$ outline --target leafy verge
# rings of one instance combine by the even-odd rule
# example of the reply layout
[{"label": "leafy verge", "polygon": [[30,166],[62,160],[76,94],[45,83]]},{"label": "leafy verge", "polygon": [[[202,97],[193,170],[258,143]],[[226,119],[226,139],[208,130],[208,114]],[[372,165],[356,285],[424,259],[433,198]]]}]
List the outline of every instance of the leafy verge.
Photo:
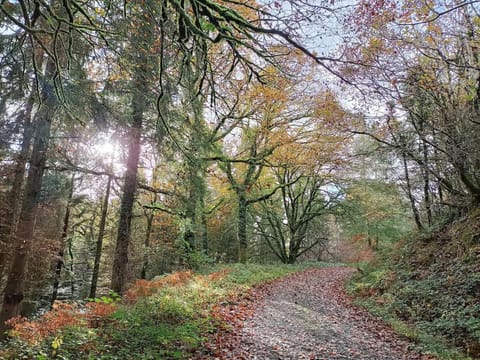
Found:
[{"label": "leafy verge", "polygon": [[224,306],[218,306],[224,303],[231,304],[245,295],[252,286],[279,278],[293,272],[323,264],[285,265],[268,266],[251,264],[244,265],[219,266],[204,273],[180,272],[156,278],[150,281],[138,280],[126,293],[122,300],[114,296],[97,299],[81,307],[68,304],[60,304],[54,309],[36,320],[30,320],[17,318],[12,323],[11,339],[0,347],[0,359],[102,359],[107,360],[131,358],[140,359],[182,359],[190,357],[201,348],[208,335],[225,325]]},{"label": "leafy verge", "polygon": [[403,244],[401,248],[391,249],[383,254],[383,259],[379,259],[367,267],[364,272],[353,279],[350,284],[350,291],[357,295],[358,302],[384,318],[397,330],[417,342],[419,346],[441,358],[450,359],[463,359],[480,358],[480,217],[480,213],[474,213],[446,227],[422,234]]}]

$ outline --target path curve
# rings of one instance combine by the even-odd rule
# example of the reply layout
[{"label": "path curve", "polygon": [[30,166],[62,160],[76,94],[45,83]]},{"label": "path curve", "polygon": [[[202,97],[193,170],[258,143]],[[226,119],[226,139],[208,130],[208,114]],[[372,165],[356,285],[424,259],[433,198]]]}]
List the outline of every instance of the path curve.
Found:
[{"label": "path curve", "polygon": [[[401,339],[387,326],[364,310],[354,305],[345,293],[344,282],[354,273],[355,269],[344,267],[326,267],[328,268],[312,269],[294,274],[254,291],[260,291],[264,295],[252,297],[257,300],[252,302],[252,310],[249,317],[229,335],[235,338],[234,342],[225,342],[226,346],[220,346],[216,348],[214,359],[284,360],[289,359],[295,360],[357,359],[366,360],[433,359],[432,357],[421,355],[411,350],[411,344]],[[259,306],[258,298],[262,299]]]}]

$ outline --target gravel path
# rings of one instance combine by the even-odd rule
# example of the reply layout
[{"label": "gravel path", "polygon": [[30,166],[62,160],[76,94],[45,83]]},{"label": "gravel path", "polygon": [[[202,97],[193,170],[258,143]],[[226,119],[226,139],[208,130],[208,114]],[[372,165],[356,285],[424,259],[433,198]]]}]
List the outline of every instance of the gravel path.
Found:
[{"label": "gravel path", "polygon": [[[377,359],[388,360],[411,359],[433,359],[411,351],[409,343],[400,339],[385,325],[362,309],[355,306],[345,294],[344,281],[356,271],[352,268],[340,267],[314,269],[295,274],[258,289],[248,299],[252,298],[249,312],[245,321],[233,325],[234,329],[222,336],[230,339],[221,341],[217,335],[217,345],[211,355],[202,358],[225,359],[260,359],[264,360],[303,359],[317,360],[330,359]],[[231,305],[228,314],[236,311]]]}]

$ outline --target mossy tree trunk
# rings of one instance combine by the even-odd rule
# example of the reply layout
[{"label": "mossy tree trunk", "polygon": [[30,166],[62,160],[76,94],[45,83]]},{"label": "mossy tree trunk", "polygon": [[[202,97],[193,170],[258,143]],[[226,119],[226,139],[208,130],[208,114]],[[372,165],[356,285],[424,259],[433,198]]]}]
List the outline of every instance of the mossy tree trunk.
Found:
[{"label": "mossy tree trunk", "polygon": [[112,180],[112,176],[109,175],[108,178],[104,197],[103,201],[101,217],[99,226],[99,230],[96,243],[94,263],[91,283],[89,297],[94,299],[96,296],[97,285],[99,276],[100,265],[102,253],[103,242],[105,234],[106,223],[108,214],[108,208],[110,196]]},{"label": "mossy tree trunk", "polygon": [[61,237],[59,250],[57,256],[57,261],[55,266],[53,286],[50,306],[52,308],[57,298],[60,281],[61,272],[64,265],[64,251],[69,230],[72,200],[73,199],[75,176],[75,172],[71,178],[64,217]]},{"label": "mossy tree trunk", "polygon": [[[36,116],[36,130],[34,143],[30,159],[30,164],[17,229],[14,235],[15,242],[13,258],[11,263],[3,298],[2,310],[0,316],[0,338],[5,336],[4,332],[7,328],[5,321],[15,316],[19,315],[24,296],[27,266],[27,260],[33,244],[35,223],[38,210],[38,205],[45,167],[50,138],[50,134],[55,104],[53,92],[49,84],[45,84],[42,93],[42,102]],[[54,64],[50,62],[47,66],[47,74],[53,74],[54,70]]]},{"label": "mossy tree trunk", "polygon": [[24,112],[23,135],[19,153],[17,157],[14,172],[13,183],[7,198],[7,203],[5,207],[5,214],[0,225],[0,280],[9,262],[8,257],[11,253],[13,242],[12,236],[15,232],[20,205],[20,200],[25,177],[25,169],[30,152],[31,142],[34,130],[31,118],[34,104],[34,97],[32,94],[28,101]]},{"label": "mossy tree trunk", "polygon": [[247,237],[247,208],[248,202],[247,204],[246,194],[242,192],[238,193],[238,221],[237,225],[238,227],[237,231],[239,251],[239,263],[246,263],[247,259],[248,242]]},{"label": "mossy tree trunk", "polygon": [[117,238],[112,271],[112,279],[111,286],[112,290],[120,294],[126,290],[128,278],[128,254],[131,232],[131,225],[133,213],[133,207],[137,189],[137,177],[141,148],[141,136],[145,104],[144,94],[146,91],[144,82],[140,76],[135,82],[134,88],[136,88],[132,101],[132,124],[129,130],[129,142],[128,153],[120,211],[118,223],[118,227]]}]

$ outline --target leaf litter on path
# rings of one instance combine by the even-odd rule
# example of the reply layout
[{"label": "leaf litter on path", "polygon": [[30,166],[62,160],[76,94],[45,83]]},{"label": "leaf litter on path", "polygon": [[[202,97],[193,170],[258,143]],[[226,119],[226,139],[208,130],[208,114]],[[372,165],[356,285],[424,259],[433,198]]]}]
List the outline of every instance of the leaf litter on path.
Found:
[{"label": "leaf litter on path", "polygon": [[290,275],[282,279],[258,286],[246,293],[231,301],[225,301],[218,305],[215,312],[227,325],[209,339],[203,352],[194,358],[201,359],[216,359],[275,360],[298,359],[315,360],[340,359],[381,360],[420,359],[425,360],[434,358],[427,355],[421,355],[411,349],[411,344],[399,337],[386,325],[363,309],[355,306],[345,292],[344,283],[356,270],[348,267],[328,267],[317,269],[311,269]]}]

